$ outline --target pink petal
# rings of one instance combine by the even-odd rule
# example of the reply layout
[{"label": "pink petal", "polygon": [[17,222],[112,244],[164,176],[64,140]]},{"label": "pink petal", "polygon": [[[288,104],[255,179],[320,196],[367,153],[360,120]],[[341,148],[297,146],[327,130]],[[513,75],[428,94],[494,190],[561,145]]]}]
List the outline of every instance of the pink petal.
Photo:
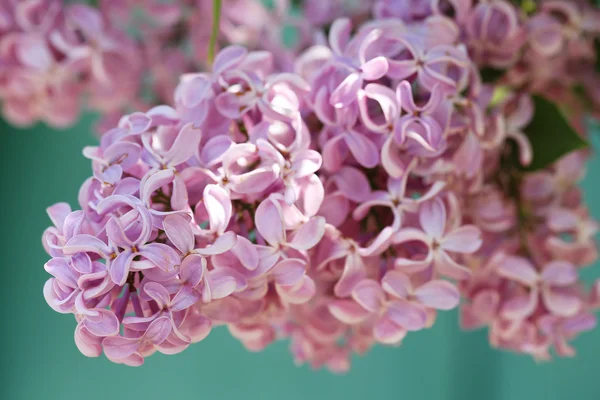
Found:
[{"label": "pink petal", "polygon": [[342,55],[344,51],[349,40],[352,27],[351,21],[347,18],[337,18],[331,25],[328,38],[329,44],[334,52],[338,55]]},{"label": "pink petal", "polygon": [[447,281],[439,280],[435,280],[426,283],[415,290],[414,293],[415,298],[422,304],[435,309],[448,310],[455,308],[459,304],[460,296],[459,292],[456,286]]},{"label": "pink petal", "polygon": [[71,206],[67,203],[57,203],[52,206],[47,208],[46,211],[51,220],[53,224],[59,231],[63,232],[63,224],[66,218],[71,212]]},{"label": "pink petal", "polygon": [[206,338],[210,332],[212,328],[212,322],[210,319],[199,313],[189,313],[186,318],[184,324],[179,328],[181,333],[189,337],[192,343],[196,343]]},{"label": "pink petal", "polygon": [[190,286],[194,287],[198,285],[201,281],[203,277],[204,271],[206,267],[206,259],[199,255],[193,254],[189,254],[182,262],[180,268],[180,277],[183,281],[188,283]]},{"label": "pink petal", "polygon": [[235,191],[241,194],[261,193],[275,182],[278,176],[276,170],[271,168],[258,168],[242,175],[237,175],[232,177],[232,183]]},{"label": "pink petal", "polygon": [[343,167],[338,173],[334,175],[333,180],[340,191],[349,199],[355,202],[360,203],[364,201],[367,198],[371,191],[369,182],[366,176],[358,169],[349,166],[347,167]]},{"label": "pink petal", "polygon": [[246,57],[248,53],[245,47],[236,45],[231,45],[223,49],[217,54],[213,63],[213,74],[219,74],[236,66],[243,62]]},{"label": "pink petal", "polygon": [[102,338],[94,335],[90,333],[88,329],[81,323],[76,328],[74,337],[77,347],[81,353],[88,357],[99,357],[102,353]]},{"label": "pink petal", "polygon": [[63,249],[65,254],[74,254],[82,252],[90,252],[98,254],[107,257],[111,254],[111,251],[107,244],[101,240],[93,236],[86,234],[80,234],[75,236],[66,243]]},{"label": "pink petal", "polygon": [[399,271],[391,270],[386,273],[382,279],[381,284],[384,291],[398,298],[405,299],[412,293],[412,284],[409,277],[405,274]]},{"label": "pink petal", "polygon": [[133,259],[137,255],[129,251],[124,251],[118,255],[115,259],[110,262],[110,274],[112,281],[116,284],[120,286],[124,285],[126,281]]},{"label": "pink petal", "polygon": [[154,282],[148,282],[144,284],[143,289],[144,293],[157,303],[159,308],[163,308],[170,304],[170,297],[169,293],[161,284]]},{"label": "pink petal", "polygon": [[164,231],[171,242],[184,254],[186,254],[193,250],[195,239],[190,224],[186,218],[178,214],[173,214],[165,217],[163,223]]},{"label": "pink petal", "polygon": [[473,253],[479,249],[482,243],[481,232],[478,228],[472,225],[463,225],[445,235],[441,243],[441,247],[445,250],[460,253]]},{"label": "pink petal", "polygon": [[366,168],[374,168],[379,162],[379,151],[376,145],[365,136],[357,132],[351,131],[347,132],[345,136],[345,142],[354,157],[359,164]]},{"label": "pink petal", "polygon": [[258,267],[259,261],[259,256],[258,252],[253,243],[244,237],[238,235],[236,243],[231,250],[246,269],[250,270],[254,270]]},{"label": "pink petal", "polygon": [[[370,98],[378,102],[382,110],[385,117],[385,122],[390,125],[401,114],[396,101],[395,92],[386,86],[374,83],[372,83],[365,86],[365,94]],[[372,122],[371,125],[375,125]],[[367,125],[367,127],[372,128]]]},{"label": "pink petal", "polygon": [[221,161],[223,156],[232,145],[233,141],[229,137],[225,136],[216,136],[209,139],[202,147],[200,154],[200,158],[202,165],[208,168],[213,166]]},{"label": "pink petal", "polygon": [[434,257],[436,269],[443,275],[450,278],[457,280],[463,280],[468,279],[473,275],[470,269],[458,263],[449,255],[444,251],[439,248]]},{"label": "pink petal", "polygon": [[537,307],[539,292],[534,288],[528,295],[521,295],[510,299],[504,303],[501,310],[502,316],[510,320],[520,320],[526,318],[534,313]]},{"label": "pink petal", "polygon": [[188,160],[198,152],[199,148],[199,144],[202,137],[200,129],[195,127],[191,122],[182,127],[171,147],[164,157],[170,165],[175,166]]},{"label": "pink petal", "polygon": [[235,292],[238,286],[237,282],[236,277],[232,276],[230,268],[224,268],[222,269],[216,269],[209,272],[207,278],[208,286],[210,290],[211,299],[220,299],[226,297]]},{"label": "pink petal", "polygon": [[205,206],[209,217],[210,227],[212,231],[220,233],[224,232],[228,225],[232,214],[232,204],[228,193],[220,186],[211,184],[206,186],[203,197]]},{"label": "pink petal", "polygon": [[441,239],[445,230],[446,218],[446,209],[442,200],[438,198],[420,205],[419,219],[422,229],[433,239]]},{"label": "pink petal", "polygon": [[358,92],[362,84],[362,80],[361,76],[357,73],[351,73],[343,80],[333,92],[330,97],[329,104],[336,108],[342,108],[348,106],[358,99]]},{"label": "pink petal", "polygon": [[140,134],[146,131],[150,128],[152,121],[146,114],[140,112],[136,112],[127,116],[126,119],[127,128],[129,129],[129,134],[134,135]]},{"label": "pink petal", "polygon": [[224,92],[217,95],[215,100],[215,104],[218,111],[222,116],[231,119],[237,119],[241,118],[242,114],[243,106],[239,98],[236,94],[228,92]]},{"label": "pink petal", "polygon": [[62,283],[72,288],[77,288],[77,283],[78,277],[75,273],[71,268],[68,262],[63,258],[53,258],[47,262],[44,266],[44,268],[48,273],[52,275]]},{"label": "pink petal", "polygon": [[317,175],[315,174],[304,178],[298,182],[300,189],[301,187],[300,195],[295,204],[306,217],[312,217],[317,214],[323,203],[325,195],[323,184]]},{"label": "pink petal", "polygon": [[545,265],[541,275],[542,280],[547,283],[557,286],[567,286],[576,282],[578,278],[578,274],[576,268],[569,262],[556,260],[558,261],[553,261]]},{"label": "pink petal", "polygon": [[389,246],[392,236],[393,238],[394,230],[392,227],[385,227],[366,248],[360,248],[358,252],[361,256],[366,257],[374,256],[379,255],[385,251],[386,251]]},{"label": "pink petal", "polygon": [[391,177],[396,178],[400,178],[405,173],[407,164],[400,156],[400,151],[395,142],[393,135],[389,135],[388,139],[385,141],[381,151],[381,163],[385,170]]},{"label": "pink petal", "polygon": [[271,271],[273,277],[276,283],[280,285],[293,285],[297,283],[302,279],[305,274],[306,270],[306,263],[299,259],[287,259],[279,262]]},{"label": "pink petal", "polygon": [[189,286],[185,285],[177,292],[175,296],[171,301],[171,307],[170,307],[172,311],[179,311],[184,310],[190,307],[194,304],[201,299],[200,293]]},{"label": "pink petal", "polygon": [[319,216],[315,216],[305,223],[297,230],[295,232],[288,244],[288,246],[298,250],[307,250],[312,248],[317,245],[323,236],[325,231],[325,225],[326,223],[325,218]]},{"label": "pink petal", "polygon": [[361,66],[362,73],[365,80],[377,80],[383,77],[387,73],[388,69],[388,63],[385,57],[380,56],[372,59],[368,61]]},{"label": "pink petal", "polygon": [[160,188],[170,183],[174,180],[175,176],[175,172],[171,169],[166,169],[154,172],[150,171],[145,175],[140,183],[140,198],[146,205],[151,204],[151,197],[154,192]]},{"label": "pink petal", "polygon": [[256,227],[261,236],[270,244],[273,245],[281,244],[285,242],[285,235],[282,215],[280,209],[272,199],[265,199],[258,207],[255,214],[255,221]]},{"label": "pink petal", "polygon": [[526,259],[522,257],[508,256],[498,265],[496,272],[502,277],[519,282],[527,286],[534,286],[538,279],[538,274],[532,264]]},{"label": "pink petal", "polygon": [[167,272],[180,263],[180,258],[177,252],[171,247],[162,243],[150,243],[143,246],[140,250],[139,255],[149,260],[162,270]]},{"label": "pink petal", "polygon": [[500,297],[499,293],[495,290],[484,290],[480,292],[473,298],[472,305],[473,310],[478,316],[486,321],[492,319],[496,315],[498,307],[500,303]]},{"label": "pink petal", "polygon": [[326,170],[333,172],[338,171],[342,167],[347,156],[348,150],[344,140],[345,136],[343,134],[339,134],[332,137],[324,144],[322,149],[323,161],[323,165]]},{"label": "pink petal", "polygon": [[23,35],[19,41],[16,51],[19,61],[27,67],[40,70],[48,70],[55,62],[54,58],[48,46],[41,35]]},{"label": "pink petal", "polygon": [[358,283],[352,290],[352,298],[365,309],[372,312],[377,312],[380,310],[385,299],[385,295],[379,283],[370,279],[365,279]]},{"label": "pink petal", "polygon": [[366,272],[364,264],[361,257],[355,253],[351,253],[346,256],[343,273],[339,280],[334,287],[334,294],[339,297],[345,297],[350,296],[355,286],[366,277]]},{"label": "pink petal", "polygon": [[426,326],[427,320],[427,314],[423,308],[417,305],[401,300],[392,301],[388,306],[388,317],[396,324],[409,331],[417,331],[422,329]]},{"label": "pink petal", "polygon": [[102,341],[102,345],[104,349],[105,354],[109,357],[117,360],[126,358],[130,356],[138,350],[139,346],[139,339],[133,338],[128,338],[120,336],[110,336],[112,337],[107,337]]},{"label": "pink petal", "polygon": [[348,324],[357,324],[365,320],[370,314],[370,312],[361,307],[359,304],[352,300],[335,300],[328,305],[329,312],[337,319],[342,322]]},{"label": "pink petal", "polygon": [[401,327],[392,321],[389,317],[385,316],[378,321],[374,327],[373,332],[374,338],[379,342],[385,344],[396,344],[402,341],[407,334],[407,330]]},{"label": "pink petal", "polygon": [[575,295],[550,288],[545,288],[542,293],[542,298],[545,305],[549,311],[558,316],[565,317],[574,316],[581,309],[582,301]]},{"label": "pink petal", "polygon": [[206,256],[221,254],[232,249],[235,245],[237,241],[237,235],[232,231],[228,231],[223,234],[216,239],[213,244],[205,248],[198,248],[193,251],[197,253]]},{"label": "pink petal", "polygon": [[292,286],[286,286],[276,285],[276,289],[278,293],[283,301],[292,304],[303,304],[311,300],[314,296],[316,292],[316,286],[314,282],[310,277],[305,275],[301,281],[297,284]]},{"label": "pink petal", "polygon": [[159,344],[163,342],[170,335],[172,328],[171,320],[166,316],[162,316],[152,321],[144,334],[144,339],[149,341],[155,344]]},{"label": "pink petal", "polygon": [[318,171],[321,166],[322,162],[322,158],[319,152],[314,150],[306,149],[298,151],[294,156],[293,167],[294,171],[295,170],[297,178],[301,178],[312,174]]},{"label": "pink petal", "polygon": [[84,326],[94,335],[103,337],[118,334],[120,325],[119,321],[113,312],[108,310],[96,308],[97,309],[92,310],[98,314],[94,316],[90,315],[86,315],[83,321]]}]

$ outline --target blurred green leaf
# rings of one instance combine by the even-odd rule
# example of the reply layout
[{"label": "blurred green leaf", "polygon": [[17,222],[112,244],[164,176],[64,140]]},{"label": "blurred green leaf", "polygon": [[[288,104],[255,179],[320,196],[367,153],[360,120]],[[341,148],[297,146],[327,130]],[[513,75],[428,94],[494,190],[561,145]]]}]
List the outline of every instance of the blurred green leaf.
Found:
[{"label": "blurred green leaf", "polygon": [[487,67],[480,70],[481,77],[483,82],[486,83],[492,83],[498,81],[505,71],[493,68]]},{"label": "blurred green leaf", "polygon": [[563,156],[573,151],[585,148],[589,146],[587,142],[577,133],[569,123],[560,109],[553,103],[539,96],[534,96],[535,113],[532,121],[525,131],[531,143],[533,151],[533,160],[531,164],[524,169],[529,170],[538,170],[547,167]]}]

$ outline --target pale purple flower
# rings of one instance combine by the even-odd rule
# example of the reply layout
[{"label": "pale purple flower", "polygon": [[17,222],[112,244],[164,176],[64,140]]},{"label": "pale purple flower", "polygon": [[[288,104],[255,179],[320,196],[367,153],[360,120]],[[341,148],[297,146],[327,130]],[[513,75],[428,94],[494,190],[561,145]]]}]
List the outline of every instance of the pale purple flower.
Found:
[{"label": "pale purple flower", "polygon": [[416,261],[400,258],[396,259],[396,267],[402,270],[422,269],[432,263],[437,271],[443,275],[459,280],[466,279],[471,276],[471,272],[466,266],[462,265],[455,260],[451,253],[466,254],[473,253],[479,249],[482,243],[480,230],[471,224],[457,227],[446,227],[448,218],[443,200],[438,197],[430,201],[421,204],[419,212],[419,221],[423,231],[413,228],[400,229],[391,240],[396,244],[411,241],[419,241],[427,245],[428,251],[426,259],[422,261]]},{"label": "pale purple flower", "polygon": [[532,314],[538,306],[540,295],[544,305],[552,314],[565,317],[572,316],[580,310],[581,300],[566,289],[577,281],[577,272],[574,266],[567,262],[561,261],[553,261],[543,266],[541,272],[537,271],[529,261],[520,257],[510,256],[498,267],[498,274],[505,278],[516,282],[530,289],[528,294],[518,294],[503,305],[502,312],[505,317],[511,319],[519,319],[524,318]]}]

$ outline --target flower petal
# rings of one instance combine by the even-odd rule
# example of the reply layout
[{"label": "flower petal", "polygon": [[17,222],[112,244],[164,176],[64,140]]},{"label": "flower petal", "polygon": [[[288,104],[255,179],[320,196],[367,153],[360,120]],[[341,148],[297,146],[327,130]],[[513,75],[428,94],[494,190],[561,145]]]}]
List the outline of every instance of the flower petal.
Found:
[{"label": "flower petal", "polygon": [[463,225],[445,235],[441,243],[441,247],[445,250],[460,253],[473,253],[481,247],[482,242],[480,229],[472,225]]},{"label": "flower petal", "polygon": [[576,269],[573,264],[565,261],[556,260],[545,265],[540,277],[547,283],[556,286],[567,286],[576,282],[578,278],[578,274]]},{"label": "flower petal", "polygon": [[177,292],[175,296],[171,301],[171,307],[170,307],[172,311],[179,311],[184,310],[190,307],[194,304],[201,299],[201,295],[198,291],[194,289],[189,286],[185,285]]},{"label": "flower petal", "polygon": [[311,218],[308,222],[304,223],[299,229],[295,231],[291,239],[288,243],[288,246],[297,250],[307,250],[312,248],[317,245],[323,236],[324,235],[326,222],[324,217],[316,216]]},{"label": "flower petal", "polygon": [[261,203],[258,207],[255,214],[255,221],[256,227],[261,236],[270,244],[273,245],[281,244],[285,242],[285,236],[283,220],[280,208],[277,205],[272,199],[268,198],[261,202]]},{"label": "flower petal", "polygon": [[93,310],[97,315],[86,315],[83,321],[84,326],[94,335],[102,337],[118,334],[120,325],[119,321],[113,312],[105,309],[97,308]]},{"label": "flower petal", "polygon": [[385,295],[381,287],[377,281],[370,279],[365,279],[358,283],[352,290],[352,298],[365,309],[372,312],[377,312],[380,310],[385,299]]},{"label": "flower petal", "polygon": [[472,275],[472,271],[468,268],[458,263],[449,255],[442,249],[438,249],[434,257],[434,260],[436,268],[441,274],[452,279],[459,280],[469,279]]},{"label": "flower petal", "polygon": [[206,186],[204,190],[203,198],[206,209],[208,213],[210,227],[213,232],[222,233],[225,231],[231,218],[232,210],[232,204],[228,193],[220,186],[211,184]]},{"label": "flower petal", "polygon": [[376,340],[381,343],[386,344],[396,344],[402,341],[407,334],[407,330],[401,327],[392,321],[388,316],[383,316],[375,325],[373,329],[373,335]]},{"label": "flower petal", "polygon": [[389,294],[401,299],[406,299],[412,292],[412,284],[409,277],[405,274],[399,271],[391,270],[386,273],[382,279],[381,283],[383,290]]},{"label": "flower petal", "polygon": [[433,280],[417,288],[414,292],[415,297],[421,304],[435,309],[448,310],[455,308],[459,304],[460,294],[456,286],[447,281],[439,280]]},{"label": "flower petal", "polygon": [[533,265],[526,259],[522,257],[511,256],[507,256],[497,267],[496,271],[501,277],[521,283],[527,286],[531,286],[535,285],[538,278],[538,275]]},{"label": "flower petal", "polygon": [[582,302],[576,295],[551,288],[544,288],[542,295],[543,302],[550,312],[557,316],[566,317],[574,316],[581,308]]},{"label": "flower petal", "polygon": [[420,207],[419,219],[422,229],[433,239],[441,239],[445,229],[446,219],[446,209],[443,201],[439,198],[435,198],[434,200],[423,203]]},{"label": "flower petal", "polygon": [[144,339],[149,341],[155,344],[159,344],[163,342],[170,334],[172,329],[171,320],[167,316],[163,316],[157,318],[151,322],[148,328],[144,334]]},{"label": "flower petal", "polygon": [[139,347],[139,339],[135,338],[128,338],[120,336],[111,336],[105,338],[102,342],[105,354],[109,357],[117,360],[126,358],[130,356],[136,352]]},{"label": "flower petal", "polygon": [[133,259],[137,255],[129,251],[124,251],[118,255],[115,259],[110,262],[110,274],[112,281],[116,284],[120,286],[124,285],[128,276]]},{"label": "flower petal", "polygon": [[353,300],[335,300],[328,305],[329,312],[337,319],[342,322],[348,324],[357,324],[365,320],[370,314],[370,312],[366,310]]},{"label": "flower petal", "polygon": [[427,314],[421,306],[402,300],[398,300],[391,302],[388,306],[388,317],[396,324],[409,331],[417,331],[422,329],[426,326],[427,320]]},{"label": "flower petal", "polygon": [[300,281],[305,274],[306,270],[306,263],[299,259],[287,259],[279,262],[275,266],[271,271],[272,276],[277,284],[289,286],[290,285],[294,285]]},{"label": "flower petal", "polygon": [[193,250],[195,241],[191,226],[187,219],[178,214],[173,214],[166,216],[163,222],[164,231],[169,239],[175,246],[180,251],[184,254],[186,254]]}]

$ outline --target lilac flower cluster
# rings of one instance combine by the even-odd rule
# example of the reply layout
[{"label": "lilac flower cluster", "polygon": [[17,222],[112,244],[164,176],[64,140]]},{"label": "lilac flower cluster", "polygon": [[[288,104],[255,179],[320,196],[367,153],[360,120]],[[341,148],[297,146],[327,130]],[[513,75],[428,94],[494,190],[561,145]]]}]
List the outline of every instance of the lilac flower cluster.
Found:
[{"label": "lilac flower cluster", "polygon": [[[596,223],[590,217],[577,184],[583,173],[587,151],[577,151],[536,172],[524,172],[517,164],[528,165],[537,154],[524,131],[536,113],[531,94],[554,98],[557,75],[515,80],[517,70],[532,75],[529,60],[538,57],[550,66],[578,61],[597,36],[583,21],[575,35],[561,13],[570,13],[580,22],[597,10],[564,2],[546,2],[529,17],[508,1],[426,0],[413,2],[380,0],[364,22],[356,26],[347,18],[337,18],[328,28],[328,37],[294,55],[291,70],[271,52],[233,45],[220,50],[209,73],[185,73],[175,89],[173,107],[164,105],[126,115],[101,137],[100,145],[83,150],[92,163],[93,175],[82,185],[77,212],[61,203],[47,209],[54,225],[45,232],[43,242],[52,259],[44,266],[51,275],[43,290],[52,309],[76,316],[75,343],[86,356],[106,355],[111,361],[139,366],[154,351],[172,355],[205,338],[213,326],[223,325],[250,350],[258,351],[279,338],[289,337],[295,361],[340,372],[347,370],[351,353],[363,353],[376,343],[398,345],[408,333],[432,327],[439,311],[461,307],[461,321],[464,328],[489,327],[491,345],[547,359],[552,349],[563,357],[575,353],[568,341],[597,324],[593,310],[600,306],[600,281],[589,291],[578,280],[578,270],[597,260]],[[490,83],[481,80],[487,67],[503,68],[503,77]],[[589,76],[573,72],[562,85],[570,90]],[[563,56],[570,47],[579,47],[580,53]],[[546,29],[553,31],[552,43],[547,43]]]},{"label": "lilac flower cluster", "polygon": [[[80,113],[81,105],[102,115],[101,128],[113,126],[121,115],[138,110],[147,110],[155,105],[173,102],[172,96],[180,74],[205,69],[209,38],[211,30],[212,0],[180,0],[172,2],[157,0],[99,0],[95,6],[60,0],[0,0],[0,99],[3,116],[14,125],[25,126],[41,121],[60,129],[73,124]],[[295,47],[299,49],[312,42],[312,32],[340,15],[363,12],[361,8],[346,6],[342,0],[333,0],[322,2],[310,1],[304,6],[310,18],[295,18],[290,15],[291,4],[286,0],[276,2],[274,9],[269,9],[259,0],[227,0],[223,9],[219,42],[243,44],[250,48],[262,47],[275,53],[280,64],[291,65],[294,48],[284,47],[282,29],[294,29],[298,36]]]}]

